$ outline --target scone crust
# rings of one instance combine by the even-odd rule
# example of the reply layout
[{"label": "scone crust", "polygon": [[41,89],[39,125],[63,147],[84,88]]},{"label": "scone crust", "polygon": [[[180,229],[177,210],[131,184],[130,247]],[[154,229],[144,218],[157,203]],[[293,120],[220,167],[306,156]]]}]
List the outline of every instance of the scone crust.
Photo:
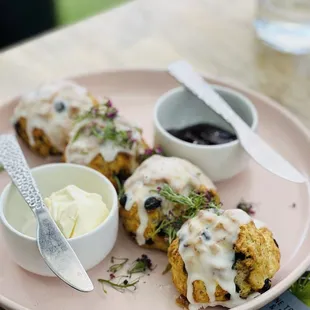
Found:
[{"label": "scone crust", "polygon": [[[242,298],[247,298],[251,293],[256,292],[262,293],[270,288],[270,280],[280,268],[280,251],[274,239],[271,231],[265,227],[258,229],[252,221],[250,223],[241,226],[237,241],[234,246],[235,254],[235,261],[233,268],[238,272],[235,278],[236,290]],[[173,282],[182,297],[179,299],[185,307],[187,303],[186,297],[187,293],[187,274],[185,265],[179,252],[179,240],[175,239],[168,249],[168,257],[171,268]],[[193,286],[193,297],[196,303],[209,303],[209,298],[203,281],[194,281]],[[226,301],[230,299],[229,293],[224,290],[218,285],[215,293],[216,301]]]}]

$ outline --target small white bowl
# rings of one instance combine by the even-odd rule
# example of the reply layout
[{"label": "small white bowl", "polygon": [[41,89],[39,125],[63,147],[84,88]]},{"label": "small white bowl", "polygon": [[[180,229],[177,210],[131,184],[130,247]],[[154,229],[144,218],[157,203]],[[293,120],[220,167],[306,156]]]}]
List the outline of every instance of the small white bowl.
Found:
[{"label": "small white bowl", "polygon": [[[43,198],[69,185],[75,185],[88,192],[101,195],[110,212],[105,221],[92,231],[84,235],[69,239],[67,239],[86,270],[90,269],[99,263],[107,256],[114,246],[117,237],[118,229],[118,202],[116,190],[109,180],[104,176],[98,172],[90,168],[83,166],[71,164],[59,163],[61,164],[51,164],[40,166],[31,170],[33,176],[36,181]],[[18,192],[14,185],[10,183],[5,188],[0,197],[0,217],[2,224],[3,236],[6,242],[7,247],[14,261],[23,268],[33,273],[45,276],[55,276],[47,266],[40,254],[36,244],[35,233],[36,226],[33,214]],[[21,232],[24,224],[29,220],[33,219],[34,223],[32,231],[27,235]]]},{"label": "small white bowl", "polygon": [[[200,123],[206,123],[214,125],[233,133],[233,128],[203,102],[183,87],[179,87],[171,90],[161,96],[158,100],[155,107],[153,116],[154,120],[155,144],[160,145],[167,156],[177,156],[188,160],[199,167],[215,182],[225,180],[233,177],[241,172],[246,168],[249,161],[249,157],[240,144],[238,140],[219,145],[198,145],[183,141],[173,136],[166,131],[169,129],[180,129],[192,125]],[[251,101],[241,94],[229,88],[216,85],[212,85],[215,91],[219,93],[222,97],[241,118],[254,130],[256,130],[258,121],[257,111]]]}]

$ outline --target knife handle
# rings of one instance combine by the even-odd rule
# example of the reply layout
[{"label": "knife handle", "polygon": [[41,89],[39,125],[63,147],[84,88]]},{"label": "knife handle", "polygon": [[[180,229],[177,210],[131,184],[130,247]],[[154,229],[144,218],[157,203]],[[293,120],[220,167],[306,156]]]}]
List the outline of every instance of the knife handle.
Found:
[{"label": "knife handle", "polygon": [[7,172],[20,193],[23,197],[26,202],[33,211],[41,209],[44,205],[42,197],[36,185],[22,151],[14,135],[9,134],[0,135],[0,161],[4,168]]}]

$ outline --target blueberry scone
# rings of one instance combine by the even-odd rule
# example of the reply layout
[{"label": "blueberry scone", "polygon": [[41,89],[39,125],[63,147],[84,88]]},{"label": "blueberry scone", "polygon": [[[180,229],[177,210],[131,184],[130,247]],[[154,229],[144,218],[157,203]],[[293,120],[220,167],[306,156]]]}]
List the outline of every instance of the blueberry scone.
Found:
[{"label": "blueberry scone", "polygon": [[219,211],[207,210],[201,211],[194,217],[186,222],[179,231],[177,238],[173,241],[168,250],[168,256],[171,267],[173,282],[181,295],[178,300],[182,305],[193,309],[197,309],[219,305],[230,308],[237,306],[266,291],[271,287],[271,280],[280,267],[280,251],[271,231],[261,223],[255,223],[249,215],[242,210],[234,209],[233,210]]}]

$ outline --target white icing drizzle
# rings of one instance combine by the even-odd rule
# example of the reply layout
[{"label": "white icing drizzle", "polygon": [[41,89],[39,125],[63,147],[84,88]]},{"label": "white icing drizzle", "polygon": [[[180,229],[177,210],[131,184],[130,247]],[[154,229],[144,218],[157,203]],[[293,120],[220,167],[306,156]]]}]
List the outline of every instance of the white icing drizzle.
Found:
[{"label": "white icing drizzle", "polygon": [[[66,161],[68,162],[87,165],[100,153],[107,163],[115,160],[116,156],[120,153],[125,153],[132,155],[131,168],[132,172],[137,168],[138,164],[136,160],[136,156],[144,151],[142,144],[142,136],[139,130],[123,118],[118,116],[113,121],[117,131],[131,131],[132,138],[135,142],[130,146],[122,146],[115,143],[115,141],[109,140],[100,141],[97,137],[91,134],[90,127],[94,125],[104,128],[108,122],[99,117],[94,119],[89,119],[87,118],[75,125],[70,135],[70,140],[65,152]],[[74,138],[79,131],[78,139]]]},{"label": "white icing drizzle", "polygon": [[[27,121],[26,132],[29,139],[29,142],[32,146],[35,142],[33,136],[33,131],[35,128],[43,130],[50,140],[53,145],[60,151],[63,152],[68,141],[68,137],[73,125],[72,119],[83,110],[89,109],[92,105],[92,100],[87,90],[83,87],[78,85],[71,81],[59,81],[48,84],[44,84],[37,89],[21,97],[20,101],[14,111],[12,122],[15,123],[23,116]],[[65,107],[61,112],[57,112],[55,108],[57,103],[64,103]]]},{"label": "white icing drizzle", "polygon": [[[202,185],[206,186],[209,189],[215,189],[215,187],[211,180],[197,167],[186,160],[175,157],[165,157],[158,155],[154,155],[143,162],[136,170],[132,176],[128,178],[124,185],[125,192],[127,198],[125,208],[126,210],[130,210],[135,203],[137,204],[140,223],[140,225],[136,233],[136,239],[139,245],[141,245],[145,243],[144,233],[148,223],[148,215],[144,207],[144,203],[147,198],[156,196],[157,194],[152,192],[164,184],[168,184],[176,192],[183,195],[187,195],[192,189],[197,189]],[[173,207],[173,203],[162,199],[161,210],[166,216]]]},{"label": "white icing drizzle", "polygon": [[[197,216],[187,221],[178,232],[178,238],[180,239],[179,252],[184,262],[188,274],[187,287],[187,298],[190,303],[190,310],[197,310],[202,307],[215,306],[219,305],[231,308],[240,305],[258,294],[253,294],[247,299],[241,299],[236,291],[234,280],[236,275],[236,271],[232,269],[235,255],[233,247],[238,237],[240,226],[248,223],[253,219],[242,210],[234,209],[232,210],[227,210],[218,215],[211,210],[204,210],[199,212]],[[210,301],[208,304],[196,303],[193,297],[193,282],[199,280],[203,281]],[[215,300],[215,293],[217,285],[221,287],[231,295],[230,300],[220,302]]]}]

